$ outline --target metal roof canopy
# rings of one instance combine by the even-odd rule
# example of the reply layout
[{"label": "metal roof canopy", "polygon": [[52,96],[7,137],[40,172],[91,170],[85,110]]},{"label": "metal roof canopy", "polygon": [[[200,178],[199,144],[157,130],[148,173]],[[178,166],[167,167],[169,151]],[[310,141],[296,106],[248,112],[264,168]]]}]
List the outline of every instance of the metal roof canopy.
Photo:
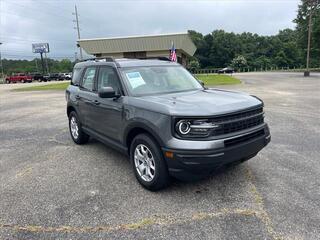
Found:
[{"label": "metal roof canopy", "polygon": [[188,33],[175,33],[173,34],[145,35],[141,36],[116,37],[112,38],[80,39],[77,41],[81,48],[82,48],[89,54],[107,54],[128,52],[153,51],[161,51],[170,49],[173,42],[176,49],[181,50],[187,54],[187,55],[191,56],[196,52],[196,47],[192,41]]}]

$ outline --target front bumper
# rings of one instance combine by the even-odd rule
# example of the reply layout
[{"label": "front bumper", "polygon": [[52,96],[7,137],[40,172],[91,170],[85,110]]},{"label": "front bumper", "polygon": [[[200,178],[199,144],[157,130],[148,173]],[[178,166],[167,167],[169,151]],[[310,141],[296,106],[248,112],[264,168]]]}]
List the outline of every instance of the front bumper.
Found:
[{"label": "front bumper", "polygon": [[216,169],[228,164],[235,162],[239,162],[247,160],[253,157],[270,142],[271,138],[270,132],[267,124],[246,133],[229,138],[210,141],[212,143],[205,142],[202,146],[206,146],[210,145],[219,147],[209,149],[205,148],[201,148],[201,142],[205,141],[198,141],[198,149],[192,148],[192,150],[188,149],[179,149],[163,148],[163,152],[173,152],[173,157],[171,158],[165,157],[170,174],[175,177],[182,179],[190,179],[209,174]]}]

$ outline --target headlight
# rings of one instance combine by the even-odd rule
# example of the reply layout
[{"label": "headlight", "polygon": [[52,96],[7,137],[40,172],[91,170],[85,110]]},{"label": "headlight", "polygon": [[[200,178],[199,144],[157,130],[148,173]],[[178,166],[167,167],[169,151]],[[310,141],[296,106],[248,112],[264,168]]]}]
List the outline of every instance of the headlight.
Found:
[{"label": "headlight", "polygon": [[191,125],[189,121],[185,120],[180,120],[176,125],[176,129],[179,134],[184,135],[188,134],[190,131],[191,130],[190,125]]},{"label": "headlight", "polygon": [[183,120],[179,120],[175,125],[175,129],[178,135],[182,137],[205,137],[209,136],[213,129],[220,127],[207,119],[199,119],[191,120],[185,119]]}]

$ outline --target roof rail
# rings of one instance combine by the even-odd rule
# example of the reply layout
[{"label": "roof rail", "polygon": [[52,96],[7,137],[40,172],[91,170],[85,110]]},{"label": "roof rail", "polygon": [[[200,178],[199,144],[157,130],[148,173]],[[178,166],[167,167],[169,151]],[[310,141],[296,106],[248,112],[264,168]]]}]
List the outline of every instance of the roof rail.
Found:
[{"label": "roof rail", "polygon": [[98,57],[94,58],[90,58],[82,60],[79,62],[94,61],[105,60],[107,62],[115,62],[114,58],[110,57]]}]

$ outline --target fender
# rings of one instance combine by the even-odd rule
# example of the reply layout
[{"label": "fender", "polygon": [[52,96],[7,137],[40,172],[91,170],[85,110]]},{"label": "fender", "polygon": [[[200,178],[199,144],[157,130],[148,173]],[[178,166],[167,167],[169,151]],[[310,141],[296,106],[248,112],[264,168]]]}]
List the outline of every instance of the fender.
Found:
[{"label": "fender", "polygon": [[131,121],[126,127],[123,133],[124,137],[123,139],[123,143],[126,144],[128,136],[131,130],[135,128],[140,128],[150,133],[155,139],[159,144],[160,146],[164,146],[164,143],[158,134],[153,130],[154,126],[151,122],[144,120],[146,119],[137,118],[136,119],[132,119]]}]

